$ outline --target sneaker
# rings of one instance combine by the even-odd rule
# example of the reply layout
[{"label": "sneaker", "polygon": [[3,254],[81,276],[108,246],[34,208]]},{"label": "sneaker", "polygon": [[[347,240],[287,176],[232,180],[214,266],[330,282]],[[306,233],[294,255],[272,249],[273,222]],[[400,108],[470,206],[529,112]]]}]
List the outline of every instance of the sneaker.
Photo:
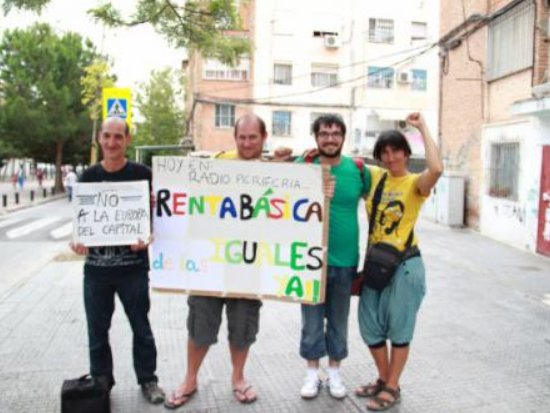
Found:
[{"label": "sneaker", "polygon": [[319,393],[321,385],[321,380],[317,376],[313,377],[308,376],[305,380],[300,392],[302,398],[307,399],[314,399]]},{"label": "sneaker", "polygon": [[328,389],[330,396],[336,399],[342,399],[346,397],[347,392],[345,387],[339,374],[332,374],[327,381]]},{"label": "sneaker", "polygon": [[144,398],[149,402],[153,404],[158,404],[162,403],[165,399],[165,394],[163,390],[159,387],[157,381],[152,381],[141,384],[141,387]]}]

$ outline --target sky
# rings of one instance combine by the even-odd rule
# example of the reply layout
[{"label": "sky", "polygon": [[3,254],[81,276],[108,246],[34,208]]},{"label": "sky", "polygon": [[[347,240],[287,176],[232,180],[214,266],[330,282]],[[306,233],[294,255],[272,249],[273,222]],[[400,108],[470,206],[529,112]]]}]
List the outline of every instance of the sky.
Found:
[{"label": "sky", "polygon": [[[110,56],[113,64],[112,72],[118,76],[117,87],[130,87],[134,93],[139,83],[147,81],[151,70],[167,67],[177,69],[181,68],[181,62],[185,55],[185,49],[176,50],[169,47],[168,42],[148,25],[143,25],[131,28],[118,29],[102,28],[101,24],[96,22],[85,12],[105,2],[101,0],[51,0],[49,5],[40,15],[12,10],[6,17],[0,11],[0,30],[26,27],[38,21],[47,22],[60,32],[72,31],[90,39],[96,45],[97,49]],[[110,2],[116,7],[129,14],[137,2],[136,0],[114,0]]]}]

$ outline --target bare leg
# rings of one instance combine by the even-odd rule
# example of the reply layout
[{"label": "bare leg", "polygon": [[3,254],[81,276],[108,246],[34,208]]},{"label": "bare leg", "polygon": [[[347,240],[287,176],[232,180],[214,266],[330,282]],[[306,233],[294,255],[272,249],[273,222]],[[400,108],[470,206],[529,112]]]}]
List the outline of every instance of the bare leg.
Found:
[{"label": "bare leg", "polygon": [[392,347],[391,352],[390,364],[388,380],[386,382],[388,387],[397,390],[399,386],[399,380],[406,363],[409,353],[409,346],[404,347],[397,347],[399,348]]},{"label": "bare leg", "polygon": [[388,350],[387,345],[382,346],[384,347],[373,348],[369,348],[369,349],[377,367],[378,371],[379,379],[387,383],[389,376],[390,366]]},{"label": "bare leg", "polygon": [[[399,398],[399,380],[405,366],[409,352],[409,346],[404,347],[397,347],[399,348],[392,347],[388,373],[386,383],[386,387],[396,392],[395,396],[386,391],[382,391],[377,395],[380,399],[392,402],[397,398]],[[376,399],[372,399],[367,403],[367,407],[375,408],[380,406],[380,402],[377,402]]]},{"label": "bare leg", "polygon": [[236,347],[230,344],[231,361],[233,366],[232,381],[235,396],[239,401],[246,402],[254,401],[257,397],[256,391],[254,389],[245,379],[244,374],[244,370],[248,355],[249,347],[244,348],[244,349]]},{"label": "bare leg", "polygon": [[181,394],[187,394],[196,389],[197,389],[198,385],[197,377],[203,361],[209,349],[209,346],[200,347],[195,344],[192,339],[188,339],[187,348],[187,368],[184,381],[178,386],[177,392]]},{"label": "bare leg", "polygon": [[318,369],[319,367],[319,361],[318,359],[316,360],[307,360],[307,367],[313,369]]},{"label": "bare leg", "polygon": [[[340,364],[340,361],[332,360],[334,359],[329,359],[329,367],[338,368],[339,368]],[[318,367],[318,362],[317,365]]]}]

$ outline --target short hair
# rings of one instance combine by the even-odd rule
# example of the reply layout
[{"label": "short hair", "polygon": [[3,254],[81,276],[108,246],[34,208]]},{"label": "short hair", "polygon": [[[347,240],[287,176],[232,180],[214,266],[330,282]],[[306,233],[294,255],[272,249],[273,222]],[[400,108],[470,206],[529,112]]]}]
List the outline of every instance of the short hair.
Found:
[{"label": "short hair", "polygon": [[382,153],[388,145],[394,150],[403,150],[406,156],[410,157],[412,153],[410,146],[405,136],[400,131],[396,130],[388,130],[382,132],[379,136],[374,146],[373,153],[373,157],[380,162]]},{"label": "short hair", "polygon": [[117,119],[123,122],[124,122],[124,132],[125,136],[128,136],[130,132],[129,126],[127,121],[125,119],[118,117],[109,117],[103,121],[101,125],[100,132],[102,131],[105,124],[107,122],[112,119]]},{"label": "short hair", "polygon": [[263,119],[259,116],[253,113],[248,113],[238,118],[234,126],[234,137],[238,136],[237,135],[238,127],[240,122],[246,120],[255,120],[259,125],[260,130],[260,134],[263,136],[267,135],[267,132],[266,125]]},{"label": "short hair", "polygon": [[341,116],[337,114],[323,114],[314,121],[312,125],[312,132],[316,137],[322,125],[330,126],[335,125],[339,126],[344,136],[346,133],[346,126]]}]

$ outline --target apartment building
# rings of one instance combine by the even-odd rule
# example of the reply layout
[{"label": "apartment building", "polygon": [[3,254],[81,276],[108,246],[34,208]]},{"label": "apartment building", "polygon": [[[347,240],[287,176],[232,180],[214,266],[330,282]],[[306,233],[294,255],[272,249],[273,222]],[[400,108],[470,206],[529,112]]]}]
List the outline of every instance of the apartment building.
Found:
[{"label": "apartment building", "polygon": [[548,48],[549,34],[548,1],[544,0],[442,0],[440,53],[441,59],[441,147],[449,170],[461,171],[467,178],[466,213],[468,225],[479,230],[484,234],[519,248],[550,255],[550,81],[548,67]]},{"label": "apartment building", "polygon": [[[269,136],[267,150],[282,146],[292,147],[297,153],[312,146],[311,123],[322,113],[340,113],[348,126],[345,152],[368,155],[372,150],[375,138],[381,130],[396,127],[403,128],[403,120],[410,111],[424,111],[433,131],[437,132],[437,99],[438,65],[436,44],[438,33],[438,0],[368,2],[357,0],[316,0],[300,1],[288,0],[252,1],[240,3],[244,31],[235,34],[249,37],[253,44],[253,52],[234,69],[205,59],[196,54],[191,56],[188,65],[188,106],[191,110],[191,133],[198,150],[222,150],[231,147],[234,120],[242,113],[253,110],[267,122]],[[413,131],[405,130],[417,152],[422,153],[420,138]]]}]

